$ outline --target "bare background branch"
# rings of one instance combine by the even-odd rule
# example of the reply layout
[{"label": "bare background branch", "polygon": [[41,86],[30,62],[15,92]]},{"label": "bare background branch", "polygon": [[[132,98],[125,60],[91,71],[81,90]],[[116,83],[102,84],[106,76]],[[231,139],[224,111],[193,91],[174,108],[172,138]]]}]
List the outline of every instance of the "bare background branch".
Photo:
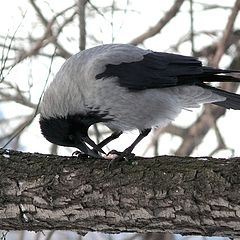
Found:
[{"label": "bare background branch", "polygon": [[163,27],[165,27],[169,22],[173,18],[174,18],[179,11],[184,1],[185,0],[176,0],[171,8],[165,14],[156,24],[157,25],[153,26],[144,33],[130,41],[131,44],[136,45],[143,43],[145,40],[154,36],[157,34],[159,34]]}]

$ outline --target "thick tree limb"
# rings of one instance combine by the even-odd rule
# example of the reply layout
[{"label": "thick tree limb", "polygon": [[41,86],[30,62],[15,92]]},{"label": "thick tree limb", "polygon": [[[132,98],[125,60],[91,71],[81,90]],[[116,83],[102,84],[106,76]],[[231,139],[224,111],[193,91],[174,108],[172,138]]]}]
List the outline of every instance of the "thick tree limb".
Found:
[{"label": "thick tree limb", "polygon": [[239,158],[230,159],[196,158],[184,158],[169,156],[156,157],[148,159],[136,158],[131,164],[124,162],[116,166],[111,170],[107,169],[108,160],[79,159],[75,157],[66,157],[16,152],[12,151],[0,150],[0,228],[8,230],[38,230],[49,229],[76,230],[82,233],[90,231],[115,232],[159,232],[168,231],[173,233],[227,236],[240,236],[240,182],[239,173],[240,169]]}]

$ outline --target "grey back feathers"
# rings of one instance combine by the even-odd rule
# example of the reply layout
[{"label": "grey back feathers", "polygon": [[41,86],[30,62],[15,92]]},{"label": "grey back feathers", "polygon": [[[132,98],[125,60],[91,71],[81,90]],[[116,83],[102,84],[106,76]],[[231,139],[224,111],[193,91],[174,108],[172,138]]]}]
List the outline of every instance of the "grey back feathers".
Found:
[{"label": "grey back feathers", "polygon": [[[69,114],[82,113],[86,113],[88,105],[94,100],[99,104],[101,103],[99,94],[103,91],[105,86],[101,86],[101,83],[95,81],[96,75],[100,72],[104,72],[106,65],[110,62],[114,64],[118,64],[125,62],[140,61],[148,51],[143,50],[130,45],[117,45],[104,45],[86,50],[76,54],[69,58],[63,65],[48,88],[44,95],[41,105],[40,112],[43,118],[59,117],[63,117]],[[110,90],[110,86],[106,88]]]},{"label": "grey back feathers", "polygon": [[[73,56],[66,61],[57,74],[55,78],[48,88],[43,98],[40,111],[41,117],[47,119],[52,118],[65,117],[77,114],[86,115],[91,111],[103,116],[102,119],[107,118],[112,120],[105,123],[108,127],[114,130],[121,130],[144,129],[156,126],[164,126],[176,118],[182,109],[197,107],[202,103],[217,103],[226,101],[228,96],[205,86],[204,82],[210,82],[212,77],[216,81],[218,74],[230,72],[225,70],[202,67],[201,62],[191,57],[187,57],[179,55],[153,52],[149,50],[145,50],[126,44],[110,44],[100,46],[83,51]],[[234,103],[237,106],[240,102],[239,95]]]}]

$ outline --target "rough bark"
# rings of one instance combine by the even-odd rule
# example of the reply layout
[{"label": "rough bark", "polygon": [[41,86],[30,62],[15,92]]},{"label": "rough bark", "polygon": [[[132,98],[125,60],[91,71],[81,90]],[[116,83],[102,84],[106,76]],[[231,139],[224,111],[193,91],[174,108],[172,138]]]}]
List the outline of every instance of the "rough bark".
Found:
[{"label": "rough bark", "polygon": [[161,232],[168,231],[172,233],[227,236],[240,236],[240,169],[239,158],[227,159],[197,158],[165,156],[146,159],[137,157],[130,163],[124,162],[114,165],[112,169],[107,168],[109,160],[80,159],[75,157],[64,157],[60,156],[25,153],[4,150],[0,150],[0,229],[13,230],[21,230],[25,229],[37,231],[47,229],[76,230],[81,233],[85,233],[89,231],[99,231],[112,233],[121,232]]}]

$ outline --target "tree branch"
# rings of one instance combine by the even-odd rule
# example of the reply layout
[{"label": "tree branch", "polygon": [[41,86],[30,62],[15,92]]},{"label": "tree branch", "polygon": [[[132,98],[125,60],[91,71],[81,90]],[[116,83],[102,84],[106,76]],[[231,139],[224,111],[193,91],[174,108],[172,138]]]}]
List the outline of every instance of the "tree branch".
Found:
[{"label": "tree branch", "polygon": [[58,20],[56,19],[60,16],[63,16],[66,12],[72,9],[77,5],[75,4],[63,10],[55,15],[51,20],[47,20],[41,10],[37,5],[34,0],[29,0],[32,6],[38,15],[40,20],[47,30],[44,32],[48,32],[48,35],[46,39],[47,41],[46,45],[50,42],[51,42],[58,48],[59,54],[65,58],[67,58],[71,56],[71,55],[62,45],[58,43],[58,36],[62,30],[62,29],[65,25],[73,20],[73,17],[77,14],[74,12],[71,17],[66,20],[65,21],[59,28],[58,32],[55,36],[53,33],[52,28],[53,24]]},{"label": "tree branch", "polygon": [[240,205],[239,196],[240,188],[239,173],[240,169],[239,158],[229,159],[197,158],[185,158],[166,156],[145,159],[137,157],[132,163],[123,162],[114,165],[112,170],[107,169],[108,160],[98,160],[16,152],[1,149],[0,156],[0,228],[7,230],[21,230],[25,229],[37,231],[47,229],[77,230],[81,233],[92,231],[97,231],[113,233],[120,232],[161,232],[168,231],[173,233],[194,234],[209,236],[240,236]]},{"label": "tree branch", "polygon": [[130,44],[137,45],[143,42],[147,39],[151,37],[152,37],[160,32],[164,26],[168,24],[170,20],[174,18],[178,12],[184,1],[185,0],[176,0],[173,5],[165,15],[160,19],[156,25],[152,27],[144,33],[137,37],[131,41],[130,40]]},{"label": "tree branch", "polygon": [[86,47],[86,20],[85,11],[87,0],[78,0],[78,7],[79,23],[79,50],[81,51],[85,49]]},{"label": "tree branch", "polygon": [[216,52],[211,64],[216,67],[217,67],[226,49],[226,46],[229,39],[232,33],[233,26],[239,11],[240,7],[240,0],[236,0],[236,1],[232,9],[231,15],[230,15],[226,26],[224,30],[223,35],[219,42],[218,43]]}]

